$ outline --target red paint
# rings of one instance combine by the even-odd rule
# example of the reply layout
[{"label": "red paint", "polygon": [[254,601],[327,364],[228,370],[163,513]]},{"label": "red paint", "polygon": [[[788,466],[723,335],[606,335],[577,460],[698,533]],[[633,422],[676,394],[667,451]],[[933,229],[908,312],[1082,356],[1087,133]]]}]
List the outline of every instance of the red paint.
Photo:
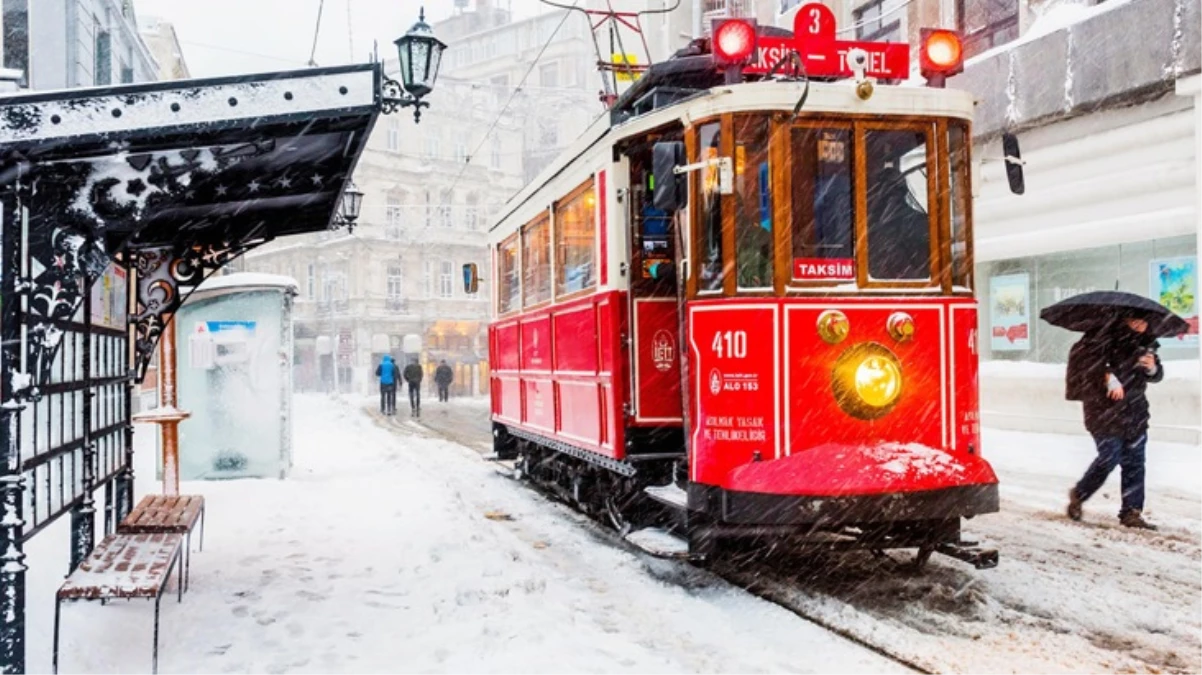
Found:
[{"label": "red paint", "polygon": [[633,373],[636,402],[636,423],[646,420],[654,424],[661,424],[666,420],[681,421],[682,400],[681,393],[679,324],[676,300],[636,299],[634,303],[634,362],[637,370]]},{"label": "red paint", "polygon": [[599,171],[596,178],[596,196],[598,203],[598,230],[600,238],[599,251],[600,255],[599,268],[599,282],[602,287],[607,286],[608,276],[608,244],[607,209],[608,195],[606,187],[607,172]]},{"label": "red paint", "polygon": [[833,11],[821,3],[808,3],[800,8],[794,18],[794,36],[799,38],[832,40],[836,38],[836,20]]},{"label": "red paint", "polygon": [[981,454],[979,404],[978,313],[975,303],[950,306],[952,320],[949,329],[951,337],[950,350],[953,364],[949,385],[954,388],[950,403],[953,444],[955,450],[968,452],[970,447],[977,454]]},{"label": "red paint", "polygon": [[1024,340],[1028,339],[1029,331],[1029,325],[1025,323],[1008,327],[994,326],[992,332],[993,337],[1004,338],[1013,343],[1017,340]]},{"label": "red paint", "polygon": [[946,453],[937,449],[897,444],[856,444],[828,443],[777,461],[746,464],[730,472],[721,485],[728,490],[759,493],[822,497],[919,492],[960,486],[997,484],[997,478],[989,464],[978,456],[961,453]]},{"label": "red paint", "polygon": [[688,324],[693,414],[691,418],[691,470],[695,481],[719,485],[731,469],[753,461],[758,453],[759,459],[774,459],[777,454],[777,366],[779,355],[776,337],[779,309],[774,303],[734,303],[720,301],[703,305],[696,303],[689,305]]},{"label": "red paint", "polygon": [[797,280],[855,280],[855,269],[854,260],[850,258],[794,258],[793,263],[793,278]]},{"label": "red paint", "polygon": [[621,408],[625,401],[614,399],[614,388],[624,389],[624,372],[613,363],[619,348],[620,336],[625,329],[623,314],[614,310],[622,304],[622,293],[610,291],[535,310],[527,314],[508,318],[490,328],[490,362],[497,364],[492,373],[493,419],[513,427],[524,429],[620,460],[625,455]]}]

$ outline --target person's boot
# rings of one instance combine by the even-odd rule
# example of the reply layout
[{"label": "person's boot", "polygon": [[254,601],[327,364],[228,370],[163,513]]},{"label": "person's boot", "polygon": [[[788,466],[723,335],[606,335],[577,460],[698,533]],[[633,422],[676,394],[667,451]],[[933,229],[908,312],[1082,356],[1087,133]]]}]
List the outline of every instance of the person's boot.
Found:
[{"label": "person's boot", "polygon": [[1083,512],[1083,502],[1080,498],[1075,488],[1069,490],[1069,501],[1066,512],[1069,518],[1075,521],[1081,520]]},{"label": "person's boot", "polygon": [[1123,526],[1131,528],[1148,530],[1155,531],[1159,528],[1143,519],[1141,510],[1133,509],[1120,515],[1120,522]]}]

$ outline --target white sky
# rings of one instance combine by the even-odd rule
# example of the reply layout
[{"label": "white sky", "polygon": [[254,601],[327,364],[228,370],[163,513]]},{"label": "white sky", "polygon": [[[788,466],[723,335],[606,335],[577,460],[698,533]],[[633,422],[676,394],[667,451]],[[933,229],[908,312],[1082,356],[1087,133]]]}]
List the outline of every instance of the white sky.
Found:
[{"label": "white sky", "polygon": [[[305,68],[310,56],[320,0],[134,0],[138,16],[157,16],[174,24],[183,48],[184,57],[193,77],[204,77]],[[374,40],[378,40],[381,57],[392,58],[396,52],[392,42],[406,32],[417,19],[420,6],[425,5],[427,20],[432,23],[449,16],[453,9],[453,0],[325,0],[315,58],[320,67],[367,61]],[[493,0],[495,5],[510,6],[517,17],[529,16],[549,9],[538,0]],[[348,31],[348,5],[351,18]]]}]

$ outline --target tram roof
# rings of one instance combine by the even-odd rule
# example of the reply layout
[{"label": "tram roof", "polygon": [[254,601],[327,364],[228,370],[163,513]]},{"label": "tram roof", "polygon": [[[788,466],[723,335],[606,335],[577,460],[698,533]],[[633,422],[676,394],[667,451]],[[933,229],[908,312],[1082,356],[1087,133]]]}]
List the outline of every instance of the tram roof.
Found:
[{"label": "tram roof", "polygon": [[531,199],[588,154],[614,145],[625,139],[677,123],[687,127],[701,120],[727,113],[792,111],[807,87],[809,91],[802,111],[803,115],[878,116],[884,119],[920,116],[957,118],[971,121],[974,102],[971,94],[965,91],[906,85],[877,86],[868,101],[857,97],[855,81],[843,80],[831,82],[764,80],[715,87],[697,92],[688,98],[642,114],[628,117],[603,115],[593,122],[583,134],[507,203],[502,216],[490,227],[490,232],[502,229],[507,233],[511,228],[505,227],[514,216],[523,224],[527,204]]}]

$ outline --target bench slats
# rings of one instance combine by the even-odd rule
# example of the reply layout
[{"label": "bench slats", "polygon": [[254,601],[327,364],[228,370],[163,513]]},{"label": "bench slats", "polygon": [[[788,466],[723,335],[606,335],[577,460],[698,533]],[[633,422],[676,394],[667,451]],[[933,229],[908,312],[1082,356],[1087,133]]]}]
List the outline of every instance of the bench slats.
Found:
[{"label": "bench slats", "polygon": [[204,497],[194,495],[170,496],[162,495],[148,495],[142,499],[135,509],[119,524],[119,531],[148,533],[155,532],[183,533],[191,530],[197,522],[204,507]]},{"label": "bench slats", "polygon": [[155,598],[160,594],[167,580],[172,563],[182,545],[182,536],[174,533],[148,533],[144,534],[111,534],[99,543],[88,558],[71,574],[60,588],[57,595],[62,599]]}]

